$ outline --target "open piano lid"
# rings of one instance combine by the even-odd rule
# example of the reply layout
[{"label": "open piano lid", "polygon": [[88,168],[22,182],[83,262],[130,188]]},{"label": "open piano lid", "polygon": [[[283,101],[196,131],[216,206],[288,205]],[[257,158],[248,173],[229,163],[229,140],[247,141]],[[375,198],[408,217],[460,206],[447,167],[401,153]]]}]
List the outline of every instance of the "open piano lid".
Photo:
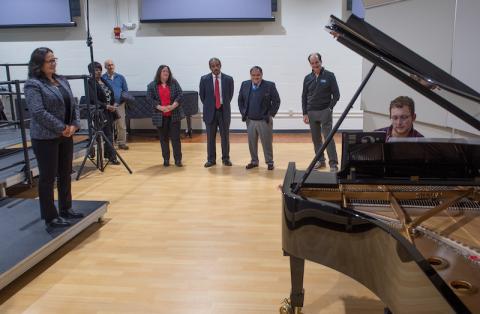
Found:
[{"label": "open piano lid", "polygon": [[480,94],[457,79],[406,47],[358,17],[352,14],[346,23],[332,15],[330,22],[326,27],[329,32],[336,36],[338,41],[348,47],[406,84],[459,118],[474,128],[480,131]]}]

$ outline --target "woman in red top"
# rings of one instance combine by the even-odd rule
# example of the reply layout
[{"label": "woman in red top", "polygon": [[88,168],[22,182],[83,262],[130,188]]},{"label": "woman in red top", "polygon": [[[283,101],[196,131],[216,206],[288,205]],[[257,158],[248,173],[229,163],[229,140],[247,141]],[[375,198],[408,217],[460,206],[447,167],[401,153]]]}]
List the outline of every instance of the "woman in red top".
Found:
[{"label": "woman in red top", "polygon": [[176,166],[183,167],[182,158],[180,136],[180,127],[181,121],[185,116],[181,104],[183,97],[183,93],[181,88],[177,81],[173,78],[170,68],[166,65],[160,65],[157,71],[154,80],[147,86],[147,102],[151,105],[153,110],[152,119],[153,124],[158,128],[159,135],[163,158],[165,167],[169,166],[170,154],[169,141],[172,142],[174,161]]}]

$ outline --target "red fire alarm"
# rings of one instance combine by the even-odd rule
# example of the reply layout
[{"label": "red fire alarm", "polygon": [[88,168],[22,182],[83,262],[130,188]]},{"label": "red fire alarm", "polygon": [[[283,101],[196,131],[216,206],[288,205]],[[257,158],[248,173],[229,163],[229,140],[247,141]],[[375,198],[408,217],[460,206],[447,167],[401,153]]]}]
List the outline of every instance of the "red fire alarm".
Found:
[{"label": "red fire alarm", "polygon": [[117,27],[114,27],[114,35],[115,39],[121,39],[121,28],[119,26],[115,26]]}]

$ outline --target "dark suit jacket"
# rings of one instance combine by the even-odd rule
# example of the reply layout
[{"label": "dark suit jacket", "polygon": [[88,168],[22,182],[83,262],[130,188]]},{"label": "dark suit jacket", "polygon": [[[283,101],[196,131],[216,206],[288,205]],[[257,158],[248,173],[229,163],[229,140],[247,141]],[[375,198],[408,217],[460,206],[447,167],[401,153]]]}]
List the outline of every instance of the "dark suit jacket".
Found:
[{"label": "dark suit jacket", "polygon": [[[262,80],[259,90],[263,93],[262,103],[261,104],[265,110],[266,114],[264,118],[267,122],[270,117],[274,117],[279,110],[280,102],[280,98],[274,82]],[[253,81],[249,80],[242,82],[242,84],[239,93],[238,100],[238,104],[240,112],[242,116],[242,120],[246,122],[249,105],[249,98],[252,86],[252,82]]]},{"label": "dark suit jacket", "polygon": [[[213,122],[215,114],[215,104],[214,85],[212,76],[212,72],[201,77],[200,82],[199,91],[199,95],[201,100],[203,104],[203,119],[206,124],[209,124]],[[223,103],[223,115],[225,123],[228,125],[230,124],[231,116],[231,106],[230,104],[233,97],[234,89],[234,81],[232,77],[222,72],[221,75],[221,84]]]},{"label": "dark suit jacket", "polygon": [[[147,87],[147,92],[146,99],[147,103],[151,106],[153,112],[152,115],[152,122],[154,126],[160,127],[162,126],[163,118],[162,112],[155,108],[157,105],[161,104],[161,100],[158,91],[158,81],[152,81]],[[171,121],[176,122],[182,120],[185,116],[182,106],[183,96],[183,92],[179,84],[176,80],[172,80],[170,87],[170,101],[169,105],[176,101],[179,103],[179,106],[175,108],[172,112]]]},{"label": "dark suit jacket", "polygon": [[[32,139],[54,139],[60,137],[66,126],[64,122],[65,116],[65,105],[63,97],[58,89],[45,80],[31,78],[25,82],[24,88],[26,103],[31,115],[30,131]],[[71,107],[71,115],[70,120],[72,125],[80,128],[79,106],[74,98],[67,79],[57,75],[54,77],[69,94]]]}]

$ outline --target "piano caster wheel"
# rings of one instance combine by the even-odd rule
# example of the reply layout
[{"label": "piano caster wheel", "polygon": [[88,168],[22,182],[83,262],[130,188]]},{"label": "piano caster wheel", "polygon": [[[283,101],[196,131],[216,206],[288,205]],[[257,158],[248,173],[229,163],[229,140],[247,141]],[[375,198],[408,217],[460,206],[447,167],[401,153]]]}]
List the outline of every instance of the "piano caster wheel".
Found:
[{"label": "piano caster wheel", "polygon": [[301,312],[301,307],[296,307],[294,308],[292,307],[290,299],[284,299],[280,308],[279,311],[280,314],[303,314],[302,310]]}]

